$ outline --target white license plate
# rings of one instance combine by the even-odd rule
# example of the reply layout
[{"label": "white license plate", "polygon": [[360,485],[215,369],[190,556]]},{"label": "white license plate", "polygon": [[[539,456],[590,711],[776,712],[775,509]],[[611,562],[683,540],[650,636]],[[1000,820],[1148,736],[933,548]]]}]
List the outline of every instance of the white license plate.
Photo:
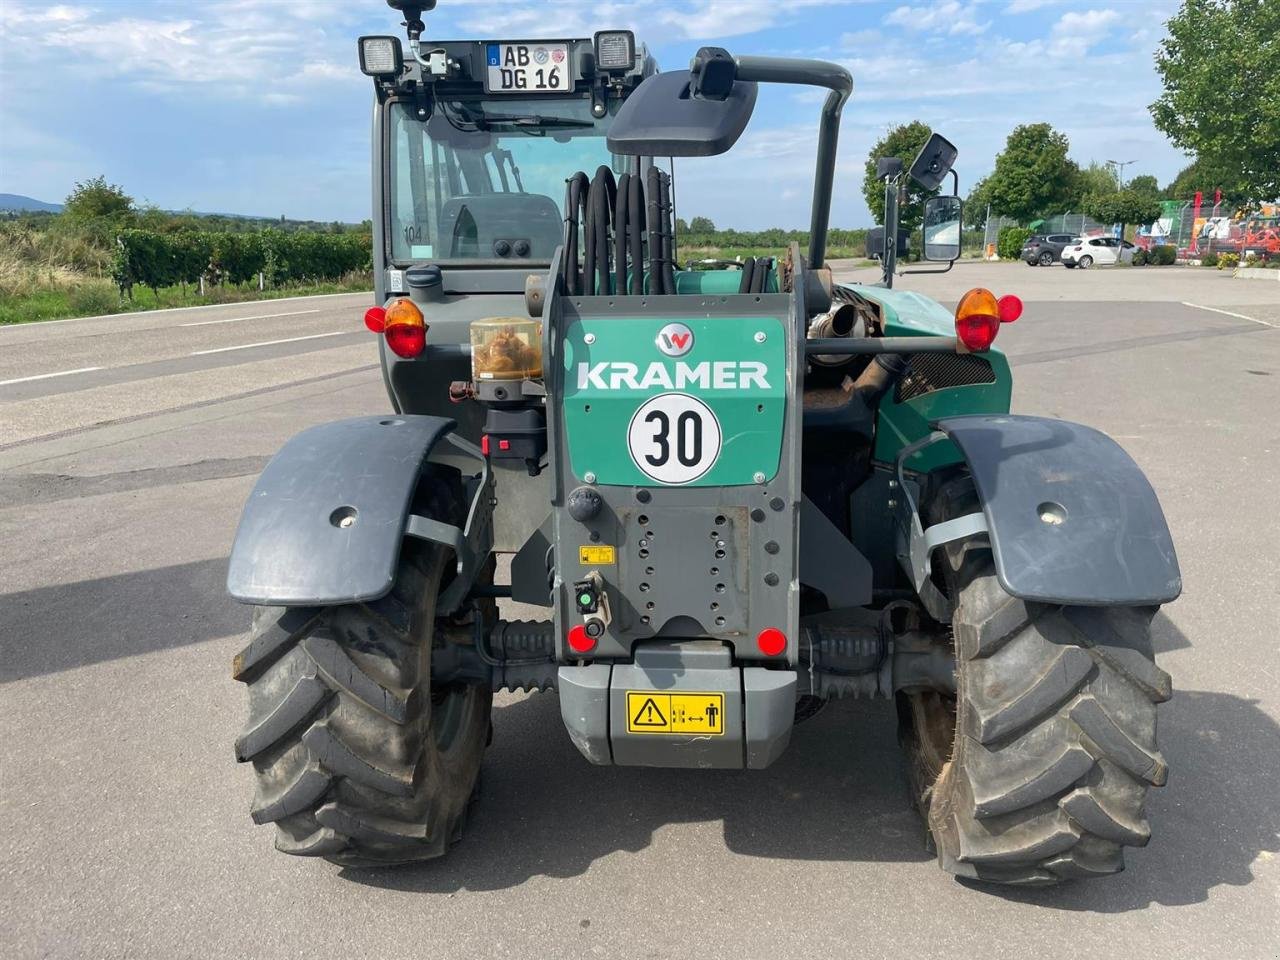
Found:
[{"label": "white license plate", "polygon": [[485,81],[486,92],[520,94],[537,93],[548,94],[573,92],[567,44],[531,42],[527,43],[491,43],[486,45],[487,67]]}]

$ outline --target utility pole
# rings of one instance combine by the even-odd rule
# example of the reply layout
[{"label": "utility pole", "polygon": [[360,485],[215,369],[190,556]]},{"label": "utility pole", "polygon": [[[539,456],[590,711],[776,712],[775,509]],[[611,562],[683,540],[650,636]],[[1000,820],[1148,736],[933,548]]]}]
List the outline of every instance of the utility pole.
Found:
[{"label": "utility pole", "polygon": [[1111,160],[1107,160],[1106,163],[1117,168],[1117,189],[1121,191],[1124,187],[1123,172],[1123,168],[1137,161],[1134,160],[1124,161],[1123,162]]}]

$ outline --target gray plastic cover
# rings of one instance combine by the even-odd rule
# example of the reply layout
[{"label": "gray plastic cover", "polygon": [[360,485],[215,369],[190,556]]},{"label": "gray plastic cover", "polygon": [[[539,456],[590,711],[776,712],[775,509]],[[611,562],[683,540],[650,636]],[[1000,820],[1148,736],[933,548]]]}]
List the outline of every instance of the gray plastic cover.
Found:
[{"label": "gray plastic cover", "polygon": [[691,71],[683,70],[654,75],[643,81],[620,108],[610,128],[607,140],[609,150],[616,154],[658,157],[706,157],[725,153],[735,144],[745,129],[754,109],[758,88],[755,82],[737,81],[724,101],[696,98],[689,93]]},{"label": "gray plastic cover", "polygon": [[374,600],[387,594],[392,586],[412,497],[422,466],[433,446],[455,425],[450,419],[426,416],[390,415],[349,419],[316,426],[294,436],[266,466],[246,503],[232,548],[227,581],[228,591],[235,599],[250,603],[288,605],[323,605]]},{"label": "gray plastic cover", "polygon": [[956,444],[970,468],[987,521],[999,581],[1008,593],[1027,600],[1084,605],[1158,604],[1173,600],[1181,593],[1181,578],[1174,547],[1159,501],[1142,471],[1121,447],[1101,432],[1079,424],[1039,417],[1004,415],[946,418],[935,424]]}]

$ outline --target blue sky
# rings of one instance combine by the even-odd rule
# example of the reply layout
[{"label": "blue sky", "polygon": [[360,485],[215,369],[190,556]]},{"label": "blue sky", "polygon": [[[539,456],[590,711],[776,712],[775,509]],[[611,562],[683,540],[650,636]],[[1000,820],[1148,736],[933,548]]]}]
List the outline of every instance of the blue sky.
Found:
[{"label": "blue sky", "polygon": [[[76,180],[102,173],[141,200],[162,207],[318,219],[360,220],[369,217],[368,130],[371,84],[358,72],[354,38],[363,33],[399,33],[398,18],[379,0],[101,0],[69,5],[0,0],[0,190],[60,201]],[[443,0],[427,21],[428,36],[439,38],[585,36],[599,28],[632,27],[666,69],[680,68],[700,45],[716,44],[738,53],[817,57],[842,62],[854,74],[855,92],[844,113],[832,224],[857,227],[871,222],[859,186],[869,146],[892,124],[919,118],[957,143],[962,192],[989,170],[1009,131],[1016,123],[1046,121],[1068,134],[1076,161],[1136,160],[1124,174],[1152,173],[1164,184],[1188,161],[1152,125],[1146,107],[1160,91],[1152,57],[1177,0],[1075,0],[909,0],[905,3],[814,0],[653,0],[640,2]],[[741,228],[807,226],[819,93],[795,88],[764,88],[752,123],[738,147],[726,157],[677,163],[678,212]]]}]

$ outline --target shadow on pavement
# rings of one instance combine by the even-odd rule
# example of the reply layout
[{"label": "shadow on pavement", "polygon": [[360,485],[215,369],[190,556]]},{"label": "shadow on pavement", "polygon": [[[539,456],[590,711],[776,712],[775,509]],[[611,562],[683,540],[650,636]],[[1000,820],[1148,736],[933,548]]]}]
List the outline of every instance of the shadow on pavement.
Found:
[{"label": "shadow on pavement", "polygon": [[[742,856],[831,861],[918,862],[921,882],[930,882],[936,869],[924,846],[924,827],[909,803],[891,705],[884,702],[837,702],[795,729],[789,751],[766,771],[694,771],[591,766],[575,752],[563,730],[555,694],[536,694],[494,710],[495,740],[484,765],[482,793],[463,841],[443,860],[401,869],[346,869],[341,875],[360,884],[414,892],[503,889],[537,876],[570,877],[584,873],[598,859],[617,852],[638,852],[649,846],[656,831],[667,824],[722,821],[725,847]],[[1169,785],[1151,792],[1147,806],[1155,837],[1148,848],[1128,852],[1129,871],[1111,879],[1034,889],[982,887],[984,893],[1055,909],[1110,913],[1204,902],[1214,887],[1247,885],[1254,879],[1252,863],[1280,851],[1280,727],[1252,700],[1218,692],[1180,691],[1160,710],[1161,745],[1172,770]],[[1157,649],[1172,650],[1190,645],[1176,625],[1162,614],[1156,622]]]},{"label": "shadow on pavement", "polygon": [[247,630],[250,611],[226,594],[226,557],[0,595],[0,683],[224,637]]}]

